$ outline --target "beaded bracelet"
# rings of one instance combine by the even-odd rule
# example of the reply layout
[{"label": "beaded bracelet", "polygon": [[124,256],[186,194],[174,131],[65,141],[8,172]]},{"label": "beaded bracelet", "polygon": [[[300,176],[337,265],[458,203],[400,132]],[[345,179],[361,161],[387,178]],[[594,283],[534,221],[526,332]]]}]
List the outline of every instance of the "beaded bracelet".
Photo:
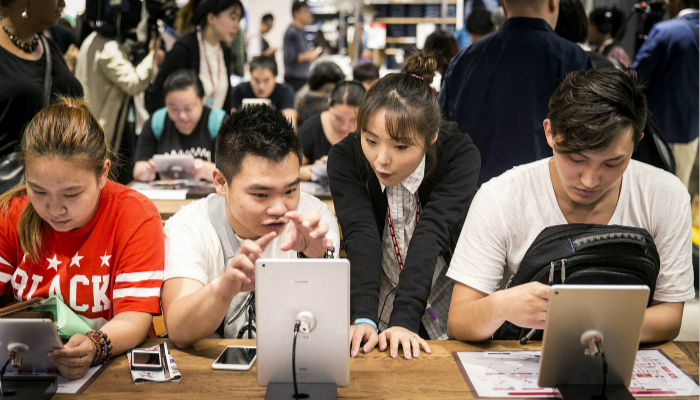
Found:
[{"label": "beaded bracelet", "polygon": [[86,333],[86,336],[94,343],[96,348],[94,357],[91,366],[94,366],[102,364],[109,360],[111,357],[112,348],[111,341],[105,333],[99,330],[94,330],[94,329]]}]

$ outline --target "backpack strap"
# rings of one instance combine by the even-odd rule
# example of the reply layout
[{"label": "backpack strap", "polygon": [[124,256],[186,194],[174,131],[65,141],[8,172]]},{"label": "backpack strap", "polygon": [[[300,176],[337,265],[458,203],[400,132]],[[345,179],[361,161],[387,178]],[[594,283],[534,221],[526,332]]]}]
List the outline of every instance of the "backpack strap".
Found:
[{"label": "backpack strap", "polygon": [[240,245],[227,219],[225,208],[225,198],[217,194],[208,198],[208,211],[210,222],[214,227],[221,243],[224,253],[224,266],[228,265],[229,261],[237,254],[240,249]]},{"label": "backpack strap", "polygon": [[167,108],[163,107],[163,108],[157,110],[153,115],[151,119],[151,128],[155,137],[156,141],[159,141],[163,131],[166,117],[167,115]]},{"label": "backpack strap", "polygon": [[216,108],[212,108],[210,111],[208,121],[208,129],[212,140],[216,139],[218,132],[223,121],[226,116],[226,112],[224,110]]},{"label": "backpack strap", "polygon": [[[235,296],[224,318],[216,331],[221,337],[242,338],[241,332],[247,331],[247,338],[254,338],[256,334],[255,309],[255,295],[253,290],[237,303]],[[216,232],[222,245],[224,260],[224,269],[240,249],[240,245],[231,226],[227,219],[225,209],[226,205],[224,197],[216,194],[208,198],[208,211],[210,223],[214,226]]]}]

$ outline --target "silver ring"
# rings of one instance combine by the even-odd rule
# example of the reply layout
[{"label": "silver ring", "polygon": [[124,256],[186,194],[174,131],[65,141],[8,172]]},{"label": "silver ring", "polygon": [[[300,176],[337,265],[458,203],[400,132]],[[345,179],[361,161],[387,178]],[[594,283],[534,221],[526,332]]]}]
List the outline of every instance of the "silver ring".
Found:
[{"label": "silver ring", "polygon": [[413,335],[409,337],[409,341],[410,340],[415,337],[416,337],[417,339],[418,335]]}]

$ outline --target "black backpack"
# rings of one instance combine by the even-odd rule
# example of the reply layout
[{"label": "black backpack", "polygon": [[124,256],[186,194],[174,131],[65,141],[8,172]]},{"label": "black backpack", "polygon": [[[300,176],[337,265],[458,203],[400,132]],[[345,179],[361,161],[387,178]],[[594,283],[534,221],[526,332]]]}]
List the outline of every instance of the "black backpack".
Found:
[{"label": "black backpack", "polygon": [[[506,289],[519,285],[535,281],[545,284],[586,284],[647,285],[650,289],[648,306],[651,304],[660,267],[660,259],[651,235],[644,229],[613,225],[573,224],[566,224],[545,228],[538,236],[526,252],[518,270],[509,280]],[[529,330],[506,321],[493,335],[493,340],[516,340],[525,336]],[[541,340],[543,334],[539,331],[531,340]]]}]

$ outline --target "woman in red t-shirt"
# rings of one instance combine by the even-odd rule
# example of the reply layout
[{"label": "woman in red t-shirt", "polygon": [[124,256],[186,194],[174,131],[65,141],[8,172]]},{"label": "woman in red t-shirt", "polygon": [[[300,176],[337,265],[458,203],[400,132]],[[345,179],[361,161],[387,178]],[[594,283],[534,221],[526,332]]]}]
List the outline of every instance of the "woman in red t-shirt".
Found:
[{"label": "woman in red t-shirt", "polygon": [[81,99],[61,98],[59,102],[40,111],[26,127],[20,146],[20,161],[25,167],[26,181],[0,196],[0,292],[9,300],[21,301],[54,295],[61,299],[94,330],[73,335],[63,349],[50,353],[48,357],[63,375],[71,379],[83,377],[89,368],[138,345],[146,338],[154,315],[160,314],[160,290],[163,276],[164,242],[160,216],[153,203],[142,195],[108,179],[111,153],[101,125]]}]

